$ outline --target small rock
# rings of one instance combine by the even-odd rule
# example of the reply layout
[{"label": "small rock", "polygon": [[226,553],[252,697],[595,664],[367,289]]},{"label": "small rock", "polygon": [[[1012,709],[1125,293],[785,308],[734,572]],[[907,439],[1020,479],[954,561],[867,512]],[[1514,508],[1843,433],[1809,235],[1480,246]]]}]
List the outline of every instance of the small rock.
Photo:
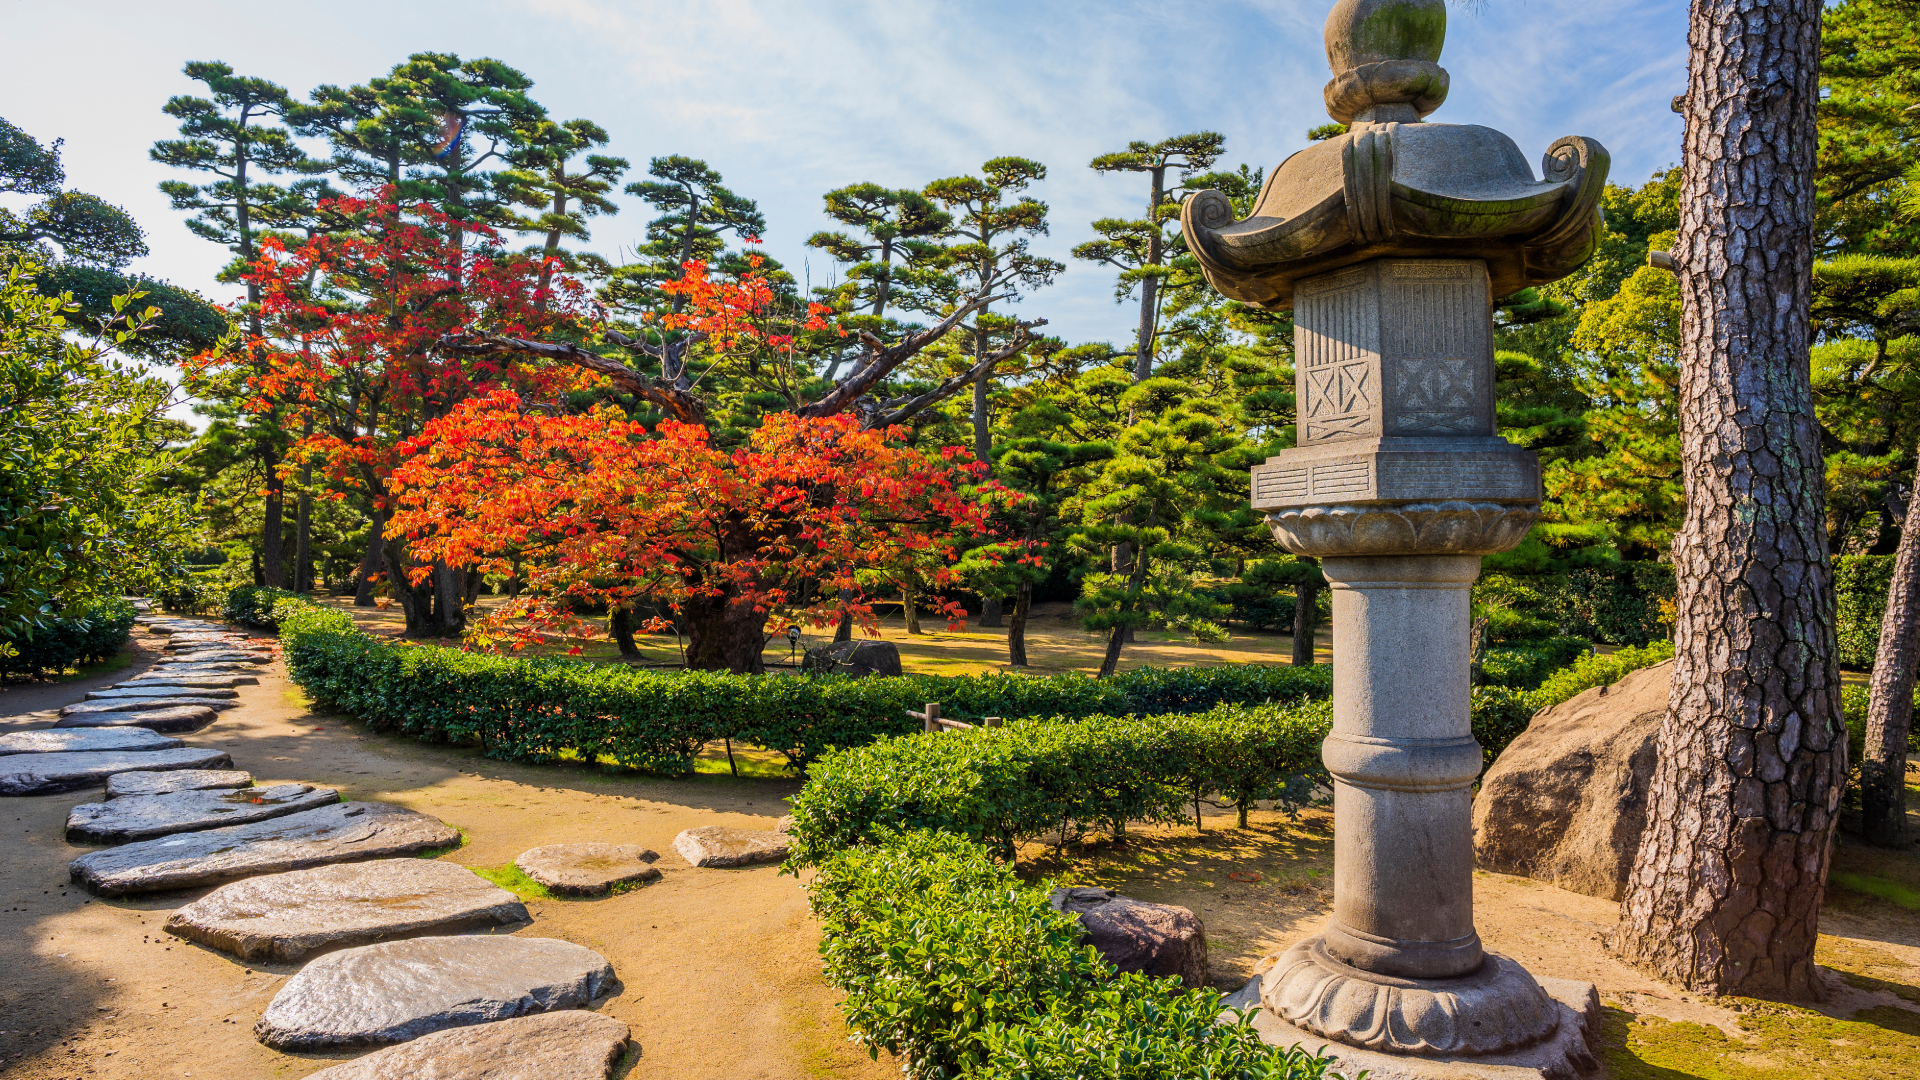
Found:
[{"label": "small rock", "polygon": [[204,706],[218,711],[238,707],[238,701],[190,694],[174,697],[115,699],[83,701],[65,706],[60,711],[61,717],[93,713],[134,713],[186,706]]},{"label": "small rock", "polygon": [[858,678],[871,675],[900,676],[902,671],[898,648],[892,642],[855,639],[808,649],[802,661],[801,670],[814,673],[847,675]]},{"label": "small rock", "polygon": [[1179,976],[1185,988],[1205,987],[1208,980],[1208,959],[1203,924],[1188,908],[1139,901],[1102,888],[1070,887],[1055,889],[1048,898],[1053,909],[1077,915],[1087,935],[1085,939],[1122,972],[1139,971],[1154,977]]},{"label": "small rock", "polygon": [[223,751],[184,746],[171,749],[148,751],[24,754],[0,757],[0,795],[11,796],[48,794],[96,786],[108,777],[121,772],[216,768],[231,765],[231,758]]},{"label": "small rock", "polygon": [[786,815],[777,820],[774,831],[783,834],[790,834],[794,821],[793,815]]},{"label": "small rock", "polygon": [[527,910],[518,898],[459,865],[443,861],[403,858],[335,865],[251,878],[225,885],[175,912],[165,924],[169,933],[210,946],[248,961],[295,963],[320,952],[427,934],[442,935],[529,921]]},{"label": "small rock", "polygon": [[189,690],[167,685],[145,684],[88,692],[85,700],[129,700],[143,698],[157,698],[182,696],[190,693],[193,697],[232,699],[238,696],[236,690],[203,688]]},{"label": "small rock", "polygon": [[41,754],[71,754],[118,751],[146,751],[176,748],[182,745],[179,739],[162,736],[149,729],[135,727],[104,731],[81,731],[39,730],[18,732],[0,737],[0,755]]},{"label": "small rock", "polygon": [[498,1021],[450,1031],[433,1033],[309,1075],[307,1080],[605,1080],[625,1051],[629,1026],[608,1016],[576,1009]]},{"label": "small rock", "polygon": [[162,733],[193,733],[213,723],[219,716],[214,709],[203,706],[180,706],[137,713],[115,712],[88,712],[64,716],[54,726],[58,729],[89,729],[139,727]]},{"label": "small rock", "polygon": [[268,820],[338,802],[338,791],[299,783],[230,790],[201,789],[149,796],[133,796],[72,807],[66,825],[66,840],[75,843],[120,843]]},{"label": "small rock", "polygon": [[585,1005],[613,988],[614,972],[605,958],[588,949],[559,939],[510,936],[420,937],[359,947],[318,957],[285,983],[254,1027],[257,1039],[283,1052],[402,1043],[436,1031]]},{"label": "small rock", "polygon": [[543,845],[522,853],[514,864],[529,877],[554,892],[567,895],[598,895],[608,893],[614,885],[631,882],[658,880],[662,874],[650,864],[658,859],[657,853],[638,846],[597,843]]},{"label": "small rock", "polygon": [[69,864],[71,879],[99,895],[114,896],[218,885],[241,878],[329,864],[412,854],[458,842],[459,833],[436,819],[387,803],[350,801],[275,819],[132,843],[84,855]]},{"label": "small rock", "polygon": [[162,684],[177,687],[206,688],[230,688],[258,684],[258,677],[251,675],[215,675],[175,674],[163,671],[155,671],[136,676],[129,680],[116,684],[114,688],[123,688]]},{"label": "small rock", "polygon": [[711,826],[683,831],[674,842],[675,850],[694,867],[725,868],[784,861],[789,854],[789,837],[777,832],[739,829],[725,826]]},{"label": "small rock", "polygon": [[161,795],[180,791],[218,789],[234,789],[250,787],[253,781],[250,773],[238,770],[179,770],[166,772],[129,772],[115,774],[107,779],[105,798],[110,799],[125,796]]}]

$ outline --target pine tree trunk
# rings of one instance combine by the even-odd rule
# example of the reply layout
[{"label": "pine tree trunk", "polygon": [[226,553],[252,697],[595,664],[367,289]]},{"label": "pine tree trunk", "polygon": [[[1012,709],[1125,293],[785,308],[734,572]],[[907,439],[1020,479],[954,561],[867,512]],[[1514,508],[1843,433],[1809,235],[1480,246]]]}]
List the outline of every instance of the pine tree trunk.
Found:
[{"label": "pine tree trunk", "polygon": [[1295,666],[1311,665],[1316,662],[1315,647],[1318,619],[1317,595],[1320,589],[1320,582],[1308,580],[1295,584],[1296,599],[1290,662]]},{"label": "pine tree trunk", "polygon": [[1030,610],[1033,587],[1032,582],[1022,581],[1017,587],[1015,603],[1009,627],[1008,644],[1010,667],[1025,668],[1029,666],[1025,640],[1025,633]]},{"label": "pine tree trunk", "polygon": [[287,584],[287,570],[285,562],[284,525],[284,497],[281,481],[277,472],[280,461],[279,449],[270,442],[276,435],[270,435],[261,456],[269,492],[264,498],[261,551],[263,584],[270,587],[285,588]]},{"label": "pine tree trunk", "polygon": [[991,373],[984,373],[972,384],[972,419],[974,438],[974,451],[976,459],[981,462],[991,462],[991,415],[988,398],[988,386]]},{"label": "pine tree trunk", "polygon": [[1862,832],[1869,843],[1890,848],[1905,845],[1905,778],[1917,659],[1920,655],[1916,632],[1920,627],[1920,523],[1912,515],[1920,500],[1911,500],[1902,529],[1874,665],[1861,771]]},{"label": "pine tree trunk", "polygon": [[1128,627],[1116,626],[1111,630],[1101,666],[1097,675],[1098,679],[1109,677],[1117,672],[1117,668]]},{"label": "pine tree trunk", "polygon": [[1846,775],[1819,427],[1813,413],[1808,351],[1820,0],[1694,0],[1678,263],[1683,304],[1679,404],[1687,514],[1672,553],[1678,582],[1675,662],[1669,713],[1661,729],[1644,830],[1613,944],[1623,956],[1655,976],[1701,993],[1802,997],[1818,995],[1813,953],[1836,816]]}]

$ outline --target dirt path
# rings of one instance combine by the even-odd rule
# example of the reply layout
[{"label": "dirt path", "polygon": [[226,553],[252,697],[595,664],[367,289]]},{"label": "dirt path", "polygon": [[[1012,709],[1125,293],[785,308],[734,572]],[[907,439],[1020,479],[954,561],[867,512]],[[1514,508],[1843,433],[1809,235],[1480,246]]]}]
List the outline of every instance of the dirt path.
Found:
[{"label": "dirt path", "polygon": [[[629,1023],[638,1049],[616,1073],[681,1078],[881,1077],[898,1075],[885,1057],[877,1064],[846,1042],[835,993],[820,980],[815,927],[797,881],[772,869],[694,870],[671,849],[680,830],[713,823],[767,829],[798,785],[791,781],[704,777],[672,782],[609,776],[590,769],[518,767],[485,760],[468,750],[428,746],[368,734],[357,725],[314,715],[277,664],[218,721],[187,742],[224,749],[260,782],[301,781],[337,787],[347,799],[393,801],[461,828],[467,842],[443,858],[474,867],[501,867],[534,845],[577,841],[639,843],[661,853],[662,881],[602,900],[532,901],[533,923],[517,933],[564,938],[605,954],[625,986],[599,1010]],[[252,1024],[295,966],[247,965],[160,932],[168,913],[205,891],[127,900],[100,900],[67,883],[66,863],[83,851],[61,838],[69,807],[99,798],[95,790],[0,801],[0,825],[11,830],[0,856],[0,1076],[24,1079],[184,1077],[233,1080],[303,1076],[358,1053],[289,1055],[270,1050],[253,1039]],[[83,698],[87,682],[0,691],[0,733],[48,725],[61,705]],[[140,669],[138,665],[103,678],[114,682]]]}]

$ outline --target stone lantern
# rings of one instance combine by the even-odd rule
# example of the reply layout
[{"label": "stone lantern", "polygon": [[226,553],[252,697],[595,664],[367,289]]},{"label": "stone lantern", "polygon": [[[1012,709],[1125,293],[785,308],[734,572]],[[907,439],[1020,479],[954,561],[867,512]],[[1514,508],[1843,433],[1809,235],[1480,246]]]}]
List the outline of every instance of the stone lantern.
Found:
[{"label": "stone lantern", "polygon": [[1546,150],[1539,179],[1509,137],[1487,127],[1423,123],[1445,100],[1449,77],[1437,63],[1446,28],[1444,0],[1338,0],[1326,24],[1327,112],[1351,131],[1297,152],[1276,169],[1244,221],[1218,191],[1193,195],[1183,209],[1185,241],[1215,287],[1230,298],[1294,314],[1298,445],[1252,470],[1252,500],[1288,552],[1320,558],[1333,592],[1334,727],[1322,750],[1335,789],[1335,910],[1324,931],[1294,945],[1259,977],[1257,1025],[1269,1042],[1327,1047],[1349,1074],[1368,1068],[1376,1077],[1494,1075],[1526,1068],[1558,1079],[1592,1066],[1585,1033],[1599,1005],[1589,984],[1537,979],[1516,962],[1483,949],[1473,924],[1470,801],[1483,756],[1470,730],[1470,590],[1483,556],[1516,547],[1540,514],[1541,486],[1537,457],[1495,435],[1492,300],[1567,275],[1594,253],[1608,156],[1595,140],[1565,137]]}]

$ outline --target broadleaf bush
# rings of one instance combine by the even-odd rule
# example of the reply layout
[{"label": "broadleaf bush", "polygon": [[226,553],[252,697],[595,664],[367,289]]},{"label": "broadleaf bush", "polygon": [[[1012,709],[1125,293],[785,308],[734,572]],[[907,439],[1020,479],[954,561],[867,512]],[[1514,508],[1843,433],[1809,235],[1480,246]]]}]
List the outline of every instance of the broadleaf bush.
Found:
[{"label": "broadleaf bush", "polygon": [[102,661],[116,654],[127,641],[136,616],[132,605],[122,598],[104,598],[80,608],[38,620],[38,624],[0,632],[0,677],[40,678],[59,674],[67,668]]}]

